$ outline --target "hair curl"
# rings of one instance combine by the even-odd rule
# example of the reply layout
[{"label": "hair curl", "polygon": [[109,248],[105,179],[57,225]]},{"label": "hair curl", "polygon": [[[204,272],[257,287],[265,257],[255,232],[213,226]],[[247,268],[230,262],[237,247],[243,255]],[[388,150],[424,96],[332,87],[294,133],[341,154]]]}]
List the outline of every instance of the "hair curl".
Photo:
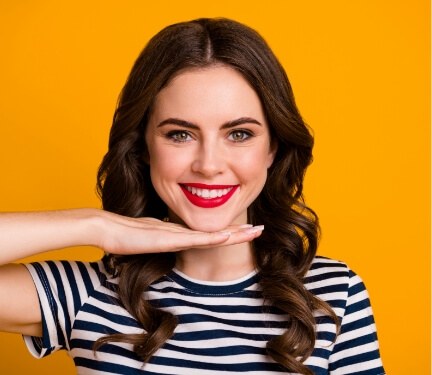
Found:
[{"label": "hair curl", "polygon": [[[109,149],[102,162],[98,172],[98,190],[105,210],[132,217],[152,216],[161,219],[167,214],[167,207],[159,197],[151,184],[149,167],[145,162],[147,149],[144,138],[145,130],[154,99],[158,93],[180,70],[224,64],[237,70],[252,86],[260,98],[269,125],[272,142],[277,145],[276,155],[263,190],[248,210],[250,224],[265,224],[266,230],[253,243],[256,264],[260,272],[260,282],[265,300],[285,313],[289,317],[283,334],[272,339],[267,343],[267,353],[289,371],[304,374],[313,374],[302,362],[312,353],[315,341],[315,319],[313,313],[318,310],[331,318],[338,324],[337,318],[329,305],[315,296],[304,287],[303,279],[316,253],[319,234],[318,218],[314,212],[304,204],[302,193],[305,170],[312,161],[313,137],[297,109],[289,81],[284,70],[262,37],[251,28],[232,20],[219,18],[215,19],[199,19],[168,26],[151,39],[136,61],[121,94],[114,116],[109,141]],[[121,303],[137,320],[146,332],[142,334],[113,334],[100,339],[95,343],[96,348],[110,341],[119,341],[133,344],[135,352],[146,362],[172,335],[177,323],[175,315],[159,310],[141,297],[150,284],[171,270],[175,262],[175,254],[166,253],[129,256],[108,255],[105,260],[110,270],[119,275],[118,293]]]}]

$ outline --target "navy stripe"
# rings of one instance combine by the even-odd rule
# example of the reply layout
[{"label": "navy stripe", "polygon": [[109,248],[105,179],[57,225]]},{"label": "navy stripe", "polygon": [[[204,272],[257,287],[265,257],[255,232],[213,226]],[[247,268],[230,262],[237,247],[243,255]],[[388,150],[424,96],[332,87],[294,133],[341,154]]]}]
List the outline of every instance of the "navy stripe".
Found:
[{"label": "navy stripe", "polygon": [[337,369],[345,366],[354,365],[360,363],[369,361],[374,360],[379,358],[379,354],[375,351],[371,351],[373,352],[358,353],[357,355],[349,357],[346,357],[333,363],[332,366]]},{"label": "navy stripe", "polygon": [[188,354],[194,355],[215,356],[228,356],[232,355],[253,354],[265,354],[265,349],[257,347],[244,345],[230,346],[225,346],[217,348],[188,348],[168,343],[166,343],[163,347],[168,350]]},{"label": "navy stripe", "polygon": [[75,330],[81,330],[89,332],[100,333],[103,335],[105,335],[117,333],[123,333],[115,329],[107,326],[100,323],[80,320],[76,320],[74,327]]},{"label": "navy stripe", "polygon": [[317,340],[322,340],[332,342],[335,340],[335,336],[336,336],[335,332],[322,331],[318,331],[320,332],[317,332],[316,337]]},{"label": "navy stripe", "polygon": [[95,305],[86,304],[81,310],[92,314],[96,317],[102,317],[104,318],[122,325],[133,327],[139,327],[138,323],[135,319],[130,316],[126,316],[113,313],[109,311],[103,310]]},{"label": "navy stripe", "polygon": [[76,262],[77,266],[80,273],[81,279],[82,277],[83,285],[85,286],[87,295],[91,295],[93,293],[95,286],[94,286],[90,276],[89,272],[83,262]]},{"label": "navy stripe", "polygon": [[[40,281],[44,288],[43,293],[44,291],[49,304],[47,307],[51,312],[56,320],[57,317],[56,313],[58,310],[56,304],[55,299],[51,290],[48,286],[48,284],[45,272],[43,268],[40,264],[33,264],[36,271]],[[42,339],[38,337],[32,337],[32,341],[34,346],[39,352],[43,348],[47,349],[50,354],[52,351],[53,344],[51,343],[46,319],[42,319],[42,332],[43,336]],[[44,317],[44,312],[41,304],[41,316]],[[40,296],[38,296],[39,300],[40,303]]]},{"label": "navy stripe", "polygon": [[346,292],[347,288],[347,284],[338,284],[336,285],[332,285],[316,287],[307,287],[307,289],[316,295],[323,294],[339,292]]},{"label": "navy stripe", "polygon": [[341,327],[341,333],[352,331],[356,330],[357,329],[369,326],[373,323],[373,321],[370,316],[369,316],[362,318],[349,323],[345,324]]},{"label": "navy stripe", "polygon": [[[57,337],[57,340],[60,346],[66,345],[66,340],[61,329],[61,325],[59,321],[59,317],[58,317],[60,309],[56,298],[53,293],[51,289],[47,290],[45,286],[45,291],[50,305],[51,311],[55,320]],[[40,266],[38,273],[44,286],[49,284],[48,278],[46,274],[44,269]],[[53,272],[54,278],[57,274],[57,280],[59,275],[53,263],[54,262],[46,262],[52,271],[54,269],[57,272]],[[61,287],[58,288],[60,298],[62,295],[64,300],[64,289]],[[69,321],[69,328],[70,326],[69,316],[65,317],[66,327]]]},{"label": "navy stripe", "polygon": [[244,292],[244,289],[248,288],[254,284],[258,281],[258,275],[254,275],[254,276],[242,282],[231,285],[213,285],[199,284],[186,279],[174,272],[170,272],[167,276],[167,279],[175,282],[181,285],[185,288],[196,293],[198,293],[202,296],[211,295],[215,295],[219,294],[228,296],[231,294],[235,294],[240,292]]},{"label": "navy stripe", "polygon": [[[114,354],[119,355],[123,357],[138,361],[141,361],[137,355],[132,351],[122,347],[118,345],[115,345],[110,343],[106,343],[99,348],[98,351],[99,352]],[[78,347],[82,349],[86,349],[93,352],[94,341],[81,339],[71,339],[71,343],[74,347]]]},{"label": "navy stripe", "polygon": [[306,283],[312,283],[330,279],[331,278],[338,278],[346,276],[346,271],[335,271],[331,272],[328,272],[324,274],[318,274],[310,276],[306,276],[304,279],[305,284]]},{"label": "navy stripe", "polygon": [[[223,295],[226,299],[233,298],[237,298],[246,300],[250,298],[260,298],[262,294],[258,289],[258,291],[252,290],[248,290],[230,293],[231,294],[225,293],[227,294],[217,293],[221,290],[215,290],[210,294],[211,288],[210,286],[206,288],[206,293],[201,296],[212,297],[218,298]],[[151,286],[149,290],[161,293],[175,293],[184,296],[196,297],[198,293],[194,291],[187,289],[180,289],[177,287],[169,286],[165,286],[162,288],[156,288]],[[174,280],[169,280],[172,282]]]},{"label": "navy stripe", "polygon": [[137,369],[127,366],[116,363],[106,362],[99,361],[80,357],[75,357],[74,360],[76,366],[80,366],[82,367],[100,371],[104,371],[115,374],[128,375],[143,375],[142,369]]},{"label": "navy stripe", "polygon": [[81,299],[79,293],[76,279],[70,263],[63,261],[61,263],[64,268],[67,278],[69,282],[69,288],[72,293],[73,293],[73,297],[72,302],[74,306],[74,310],[75,314],[76,315],[79,310],[81,306]]},{"label": "navy stripe", "polygon": [[[235,327],[245,327],[260,328],[258,327],[267,328],[282,328],[286,327],[287,323],[283,321],[280,322],[276,321],[270,321],[260,320],[262,321],[254,320],[243,320],[233,319],[219,318],[211,315],[197,314],[184,314],[178,316],[179,322],[183,324],[190,323],[203,323],[201,322],[210,323],[215,323],[228,324]],[[237,315],[231,315],[233,318]]]},{"label": "navy stripe", "polygon": [[247,333],[236,331],[225,329],[227,330],[219,329],[211,329],[206,330],[189,332],[185,333],[175,333],[173,337],[174,340],[183,341],[200,341],[216,339],[223,338],[237,338],[250,340],[257,341],[267,341],[276,335],[270,333],[266,334],[257,334]]},{"label": "navy stripe", "polygon": [[335,350],[339,350],[340,351],[349,348],[355,349],[357,347],[376,341],[376,335],[375,333],[371,333],[366,335],[361,336],[357,336],[350,340],[347,340],[339,344],[335,344]]},{"label": "navy stripe", "polygon": [[[51,261],[47,263],[56,282],[58,298],[65,314],[61,316],[65,322],[65,330],[67,337],[64,337],[63,332],[59,329],[57,330],[58,338],[59,342],[64,345],[68,337],[70,337],[71,327],[71,322],[70,317],[68,314],[68,304],[65,291],[64,286],[62,282],[60,273],[55,262]],[[56,316],[58,316],[58,311],[56,311]],[[59,326],[60,324],[59,320],[58,322]]]},{"label": "navy stripe", "polygon": [[[176,298],[162,298],[157,300],[158,301],[157,306],[163,308],[184,306],[197,308],[206,310],[211,312],[220,313],[262,313],[264,307],[260,306],[234,305],[210,305],[201,303],[197,303]],[[151,303],[153,301],[150,299]]]},{"label": "navy stripe", "polygon": [[120,306],[120,302],[119,298],[117,298],[109,294],[104,294],[105,290],[95,290],[92,295],[92,297],[101,302],[109,304],[116,305]]}]

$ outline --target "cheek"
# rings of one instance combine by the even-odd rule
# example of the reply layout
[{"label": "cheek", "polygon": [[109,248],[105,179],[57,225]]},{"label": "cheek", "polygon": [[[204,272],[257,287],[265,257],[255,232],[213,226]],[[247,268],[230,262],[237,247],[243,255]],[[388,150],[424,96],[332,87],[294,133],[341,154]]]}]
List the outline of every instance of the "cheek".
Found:
[{"label": "cheek", "polygon": [[257,150],[255,149],[250,152],[246,152],[246,151],[238,153],[233,160],[235,160],[234,164],[238,176],[241,176],[241,179],[248,183],[258,184],[260,185],[264,183],[267,177],[267,169],[271,164],[272,158],[270,158],[265,150]]},{"label": "cheek", "polygon": [[274,158],[273,154],[266,145],[260,145],[260,147],[256,147],[248,149],[240,150],[235,155],[233,160],[238,160],[239,164],[243,165],[245,169],[248,168],[255,171],[261,169],[265,170],[269,168],[272,163]]},{"label": "cheek", "polygon": [[150,154],[149,160],[150,168],[153,184],[157,183],[158,181],[173,180],[177,179],[182,173],[185,169],[188,163],[187,153],[178,152],[178,150],[171,150],[168,148],[155,146],[149,150]]}]

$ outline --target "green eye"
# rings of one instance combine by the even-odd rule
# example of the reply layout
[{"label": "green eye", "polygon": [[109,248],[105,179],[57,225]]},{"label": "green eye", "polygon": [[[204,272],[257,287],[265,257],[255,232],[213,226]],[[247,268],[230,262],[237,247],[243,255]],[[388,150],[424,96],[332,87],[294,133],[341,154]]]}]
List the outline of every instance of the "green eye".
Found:
[{"label": "green eye", "polygon": [[231,132],[228,138],[229,139],[235,142],[241,142],[246,140],[252,136],[253,135],[249,132],[244,130],[235,130]]},{"label": "green eye", "polygon": [[188,132],[184,131],[171,131],[167,135],[166,134],[167,138],[171,139],[176,142],[186,142],[190,140],[191,138],[190,134]]}]

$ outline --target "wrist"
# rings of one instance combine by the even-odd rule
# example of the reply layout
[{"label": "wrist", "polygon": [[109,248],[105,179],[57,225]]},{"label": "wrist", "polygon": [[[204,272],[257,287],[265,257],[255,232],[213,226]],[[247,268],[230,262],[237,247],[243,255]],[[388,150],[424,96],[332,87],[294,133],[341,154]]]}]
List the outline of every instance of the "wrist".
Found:
[{"label": "wrist", "polygon": [[100,209],[92,208],[82,208],[84,209],[79,209],[79,213],[77,218],[81,227],[80,231],[83,236],[82,240],[86,245],[98,247],[103,249],[103,240],[105,236],[106,218],[107,214],[108,213]]}]

